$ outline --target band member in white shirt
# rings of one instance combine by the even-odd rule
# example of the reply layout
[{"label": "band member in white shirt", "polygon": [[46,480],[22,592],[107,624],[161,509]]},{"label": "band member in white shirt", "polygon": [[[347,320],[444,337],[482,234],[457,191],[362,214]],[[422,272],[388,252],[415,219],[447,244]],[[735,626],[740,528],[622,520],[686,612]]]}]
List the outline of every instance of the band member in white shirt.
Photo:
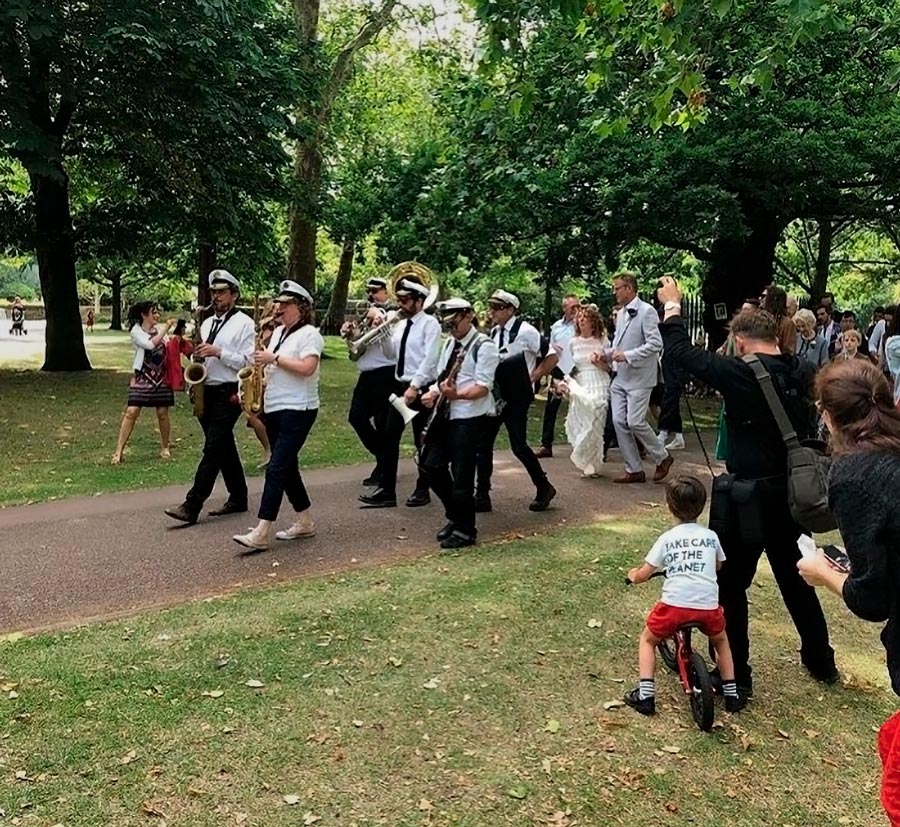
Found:
[{"label": "band member in white shirt", "polygon": [[[563,316],[553,323],[550,329],[549,338],[550,350],[561,360],[564,356],[568,362],[568,343],[576,334],[576,316],[581,305],[578,297],[573,294],[564,296],[562,303]],[[564,372],[558,365],[552,371],[548,380],[547,400],[544,411],[541,442],[540,448],[535,452],[539,459],[552,457],[552,449],[555,433],[557,415],[563,399],[562,394],[553,392],[552,385],[554,380],[563,380]]]},{"label": "band member in white shirt", "polygon": [[497,345],[473,326],[474,310],[468,301],[457,297],[436,305],[445,330],[450,333],[439,362],[438,379],[422,397],[422,403],[432,414],[423,449],[422,462],[430,486],[444,506],[447,524],[436,534],[442,549],[453,549],[473,545],[477,537],[475,504],[473,494],[478,446],[495,410],[495,403],[491,391],[499,359]]},{"label": "band member in white shirt", "polygon": [[[422,307],[430,292],[416,276],[407,276],[398,282],[395,292],[405,320],[396,324],[386,350],[397,357],[394,390],[413,409],[420,408],[419,396],[434,382],[437,374],[437,362],[440,352],[441,327],[437,319],[425,313]],[[397,506],[396,483],[400,444],[405,423],[401,414],[391,407],[387,416],[379,462],[382,479],[378,488],[373,493],[360,495],[359,499],[365,507],[393,507]],[[427,482],[420,469],[414,493],[406,500],[406,505],[412,507],[427,505],[430,501]],[[426,418],[420,415],[411,420],[417,449],[421,447],[421,434]]]},{"label": "band member in white shirt", "polygon": [[237,397],[237,372],[251,362],[254,347],[255,331],[253,320],[236,307],[240,286],[238,280],[226,270],[216,269],[209,274],[209,284],[214,314],[203,321],[200,328],[201,342],[195,354],[203,358],[207,373],[204,389],[204,411],[199,421],[205,437],[202,457],[196,472],[194,482],[182,504],[165,510],[166,515],[189,525],[196,523],[205,502],[212,493],[217,478],[220,472],[228,492],[228,499],[222,507],[208,512],[211,517],[247,511],[247,484],[233,433],[234,426],[242,412]]},{"label": "band member in white shirt", "polygon": [[[357,360],[356,365],[360,372],[351,401],[348,419],[363,445],[376,458],[376,466],[372,474],[362,482],[366,486],[378,486],[381,482],[381,471],[377,463],[383,442],[385,425],[390,408],[389,397],[394,391],[396,354],[389,354],[390,343],[383,341],[369,346]],[[370,325],[383,323],[389,305],[386,279],[374,277],[367,280],[366,288],[369,304],[365,316]],[[346,322],[340,331],[346,336],[352,328],[353,322]]]},{"label": "band member in white shirt", "polygon": [[504,290],[496,290],[489,300],[490,315],[494,326],[491,331],[491,338],[499,347],[500,361],[495,378],[495,393],[498,397],[498,414],[491,419],[479,450],[476,495],[476,509],[483,512],[492,510],[490,496],[494,443],[502,423],[506,425],[511,450],[527,471],[536,489],[535,497],[528,507],[532,511],[545,511],[557,493],[527,441],[528,410],[534,399],[534,385],[556,362],[555,358],[548,359],[546,364],[539,368],[537,362],[541,349],[541,339],[537,329],[517,316],[520,302],[517,296]]},{"label": "band member in white shirt", "polygon": [[271,458],[266,470],[265,484],[258,514],[259,522],[249,533],[232,537],[237,543],[253,550],[266,550],[270,544],[271,527],[278,515],[285,494],[295,512],[295,521],[288,529],[275,533],[276,540],[290,540],[315,536],[316,529],[309,512],[311,502],[299,470],[299,454],[316,420],[319,406],[319,367],[325,341],[313,323],[313,300],[311,294],[301,285],[293,281],[281,281],[276,313],[281,324],[276,328],[265,349],[254,353],[254,364],[264,366],[265,376],[264,407],[265,424],[271,447]]}]

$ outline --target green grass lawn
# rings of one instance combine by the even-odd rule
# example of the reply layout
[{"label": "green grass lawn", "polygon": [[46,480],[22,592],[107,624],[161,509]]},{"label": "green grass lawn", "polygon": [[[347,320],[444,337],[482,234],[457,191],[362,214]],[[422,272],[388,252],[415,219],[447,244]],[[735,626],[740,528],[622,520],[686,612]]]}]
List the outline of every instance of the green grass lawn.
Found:
[{"label": "green grass lawn", "polygon": [[849,686],[822,688],[799,670],[795,637],[770,574],[763,570],[751,592],[757,699],[736,717],[720,711],[712,734],[697,731],[674,675],[657,674],[659,713],[647,720],[624,708],[607,709],[635,680],[635,646],[645,614],[659,593],[657,584],[626,589],[622,571],[639,560],[663,524],[657,512],[646,520],[612,522],[544,537],[487,545],[471,552],[254,591],[121,621],[0,644],[0,824],[64,825],[71,827],[146,825],[399,825],[565,825],[798,827],[884,824],[877,801],[876,726],[893,711],[876,627],[853,620],[836,599],[826,599],[839,663]]}]

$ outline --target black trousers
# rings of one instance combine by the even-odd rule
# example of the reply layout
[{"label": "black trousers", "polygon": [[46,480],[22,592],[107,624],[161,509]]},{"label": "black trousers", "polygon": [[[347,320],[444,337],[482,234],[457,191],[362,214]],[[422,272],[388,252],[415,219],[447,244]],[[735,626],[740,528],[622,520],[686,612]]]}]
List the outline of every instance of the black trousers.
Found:
[{"label": "black trousers", "polygon": [[664,381],[660,403],[660,413],[658,423],[658,430],[663,430],[670,434],[683,433],[683,425],[680,408],[681,384],[677,379]]},{"label": "black trousers", "polygon": [[[545,406],[542,427],[541,445],[544,447],[552,447],[555,437],[555,432],[557,416],[562,403],[562,397],[556,394],[552,394],[548,391],[547,400]],[[562,380],[564,377],[563,373],[558,368],[554,368],[551,374],[552,379]]]},{"label": "black trousers", "polygon": [[227,383],[204,387],[204,412],[200,421],[205,437],[202,456],[195,474],[193,486],[186,495],[184,505],[190,511],[198,515],[213,490],[217,477],[221,473],[231,501],[238,505],[246,505],[248,496],[247,484],[233,433],[234,426],[241,415],[241,408],[232,400],[237,391],[237,383]]},{"label": "black trousers", "polygon": [[547,476],[527,441],[527,427],[529,403],[504,404],[499,415],[488,417],[478,449],[477,466],[477,492],[479,496],[486,496],[491,489],[491,478],[493,470],[493,459],[494,445],[501,426],[505,425],[509,438],[511,450],[524,467],[536,488],[540,488],[547,483]]},{"label": "black trousers", "polygon": [[380,452],[387,418],[390,407],[389,398],[396,384],[394,366],[387,366],[361,372],[353,392],[348,417],[349,424],[353,427],[363,445],[377,460]]},{"label": "black trousers", "polygon": [[447,519],[459,533],[473,539],[477,536],[474,491],[478,446],[491,417],[479,416],[468,419],[451,420],[443,424],[437,434],[429,436],[429,443],[423,452],[422,465],[428,484],[443,504]]},{"label": "black trousers", "polygon": [[259,519],[274,521],[277,517],[284,494],[296,512],[302,512],[310,507],[310,500],[299,470],[299,454],[317,417],[318,409],[306,410],[285,410],[265,414],[265,425],[271,448],[271,458],[266,470],[265,484],[258,515]]},{"label": "black trousers", "polygon": [[801,659],[811,670],[818,671],[834,666],[834,653],[830,645],[826,621],[814,588],[806,584],[799,575],[796,564],[801,556],[796,542],[803,530],[792,518],[788,505],[786,478],[758,479],[753,500],[753,511],[758,515],[752,527],[741,523],[735,506],[714,501],[710,512],[710,526],[719,534],[726,560],[718,574],[720,602],[724,610],[727,634],[734,659],[736,680],[739,685],[750,685],[752,672],[749,662],[748,604],[747,591],[753,581],[761,554],[765,552],[784,602],[801,640]]},{"label": "black trousers", "polygon": [[[378,457],[378,464],[381,475],[381,488],[386,492],[395,493],[401,440],[405,427],[402,416],[389,404],[383,435],[381,447]],[[418,401],[409,407],[420,412],[412,420],[413,435],[416,448],[421,451],[421,436],[427,420],[429,412],[423,408]],[[416,486],[416,490],[426,491],[429,486],[420,465]],[[401,397],[409,385],[395,381],[391,391]]]}]

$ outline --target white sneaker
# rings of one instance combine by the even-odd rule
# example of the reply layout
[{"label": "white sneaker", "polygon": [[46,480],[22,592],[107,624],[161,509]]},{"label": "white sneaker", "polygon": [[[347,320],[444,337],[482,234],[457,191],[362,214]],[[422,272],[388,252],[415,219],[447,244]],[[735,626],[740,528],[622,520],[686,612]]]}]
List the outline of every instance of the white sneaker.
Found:
[{"label": "white sneaker", "polygon": [[276,539],[284,541],[292,540],[300,538],[306,538],[315,536],[316,532],[316,527],[314,522],[309,516],[303,516],[287,529],[276,532]]},{"label": "white sneaker", "polygon": [[661,443],[664,445],[668,442],[669,438],[669,432],[665,430],[660,430],[658,433],[658,437]]},{"label": "white sneaker", "polygon": [[670,451],[673,450],[681,450],[685,448],[685,442],[683,434],[679,433],[674,435],[674,437],[669,443],[665,445],[665,448]]},{"label": "white sneaker", "polygon": [[244,535],[234,535],[233,540],[239,544],[247,548],[260,551],[269,549],[269,540],[267,531],[259,531],[256,527]]}]

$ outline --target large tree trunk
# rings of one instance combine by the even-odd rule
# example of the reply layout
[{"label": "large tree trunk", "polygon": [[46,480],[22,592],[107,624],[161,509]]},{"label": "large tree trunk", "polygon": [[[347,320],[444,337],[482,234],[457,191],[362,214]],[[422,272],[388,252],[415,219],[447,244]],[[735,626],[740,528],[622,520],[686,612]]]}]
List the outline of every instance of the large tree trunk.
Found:
[{"label": "large tree trunk", "polygon": [[811,299],[814,308],[820,302],[822,295],[826,292],[835,231],[834,224],[829,218],[818,221],[818,247],[811,293]]},{"label": "large tree trunk", "polygon": [[[727,324],[734,313],[746,299],[759,296],[766,285],[772,283],[773,278],[775,251],[785,225],[775,216],[767,214],[755,215],[752,221],[745,218],[750,230],[743,238],[719,238],[712,243],[710,268],[703,285],[702,295],[705,302],[704,327],[709,335],[711,348],[717,348],[727,337]],[[717,309],[724,318],[716,318]]]},{"label": "large tree trunk", "polygon": [[339,266],[328,310],[322,324],[323,333],[331,335],[337,334],[344,319],[348,297],[349,285],[351,279],[356,246],[354,239],[345,239],[343,243]]},{"label": "large tree trunk", "polygon": [[115,271],[110,274],[111,298],[112,302],[111,315],[110,330],[122,331],[122,275],[120,271]]},{"label": "large tree trunk", "polygon": [[210,304],[210,294],[208,280],[209,275],[217,266],[217,251],[215,242],[206,242],[202,241],[199,243],[198,256],[198,280],[197,284],[198,292],[198,307],[205,307]]},{"label": "large tree trunk", "polygon": [[75,263],[74,235],[69,202],[68,176],[60,166],[53,176],[30,173],[31,189],[34,197],[37,262],[46,318],[45,360],[41,369],[45,371],[74,371],[91,370],[91,365],[86,353],[81,322]]},{"label": "large tree trunk", "polygon": [[294,172],[294,181],[297,188],[297,195],[291,216],[290,247],[288,265],[289,278],[301,284],[314,293],[316,281],[316,252],[317,232],[316,207],[321,185],[321,154],[318,137],[313,137],[298,146]]}]

